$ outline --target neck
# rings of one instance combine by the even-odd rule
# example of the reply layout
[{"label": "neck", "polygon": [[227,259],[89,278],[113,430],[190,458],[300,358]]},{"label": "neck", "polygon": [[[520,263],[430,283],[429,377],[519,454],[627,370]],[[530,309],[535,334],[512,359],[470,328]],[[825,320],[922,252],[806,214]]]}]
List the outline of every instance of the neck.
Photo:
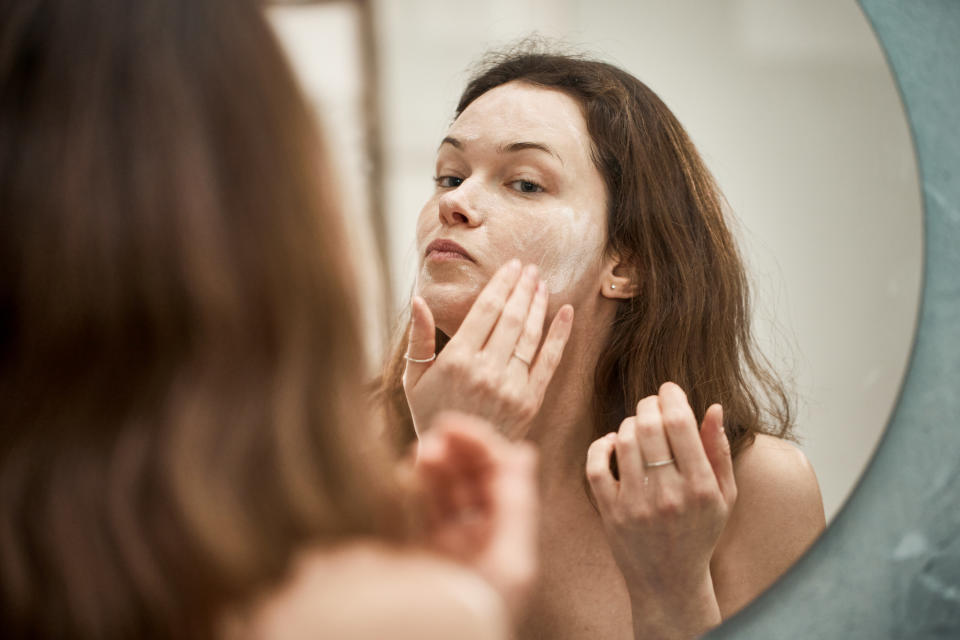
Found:
[{"label": "neck", "polygon": [[540,410],[531,425],[527,438],[536,445],[540,453],[540,473],[544,492],[571,485],[582,486],[587,449],[593,439],[593,420],[592,405],[594,390],[594,376],[600,352],[606,342],[610,323],[594,318],[587,322],[574,320],[574,324],[561,361],[549,385]]}]

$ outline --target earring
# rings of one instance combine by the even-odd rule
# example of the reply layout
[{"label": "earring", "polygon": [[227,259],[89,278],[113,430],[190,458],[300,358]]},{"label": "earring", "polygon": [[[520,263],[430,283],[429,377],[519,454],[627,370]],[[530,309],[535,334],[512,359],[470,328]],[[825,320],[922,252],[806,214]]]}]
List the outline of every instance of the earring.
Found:
[{"label": "earring", "polygon": [[610,287],[612,289],[616,289],[616,285],[615,284],[611,284]]}]

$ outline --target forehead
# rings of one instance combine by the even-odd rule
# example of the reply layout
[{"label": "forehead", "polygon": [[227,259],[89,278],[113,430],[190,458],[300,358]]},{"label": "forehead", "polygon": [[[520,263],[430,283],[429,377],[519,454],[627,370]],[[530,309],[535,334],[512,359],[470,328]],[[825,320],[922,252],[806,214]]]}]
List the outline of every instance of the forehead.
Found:
[{"label": "forehead", "polygon": [[466,142],[474,141],[498,145],[514,143],[520,139],[546,143],[563,153],[589,156],[591,144],[584,117],[580,105],[574,98],[558,90],[540,87],[518,81],[513,81],[489,90],[471,103],[450,127],[449,135]]}]

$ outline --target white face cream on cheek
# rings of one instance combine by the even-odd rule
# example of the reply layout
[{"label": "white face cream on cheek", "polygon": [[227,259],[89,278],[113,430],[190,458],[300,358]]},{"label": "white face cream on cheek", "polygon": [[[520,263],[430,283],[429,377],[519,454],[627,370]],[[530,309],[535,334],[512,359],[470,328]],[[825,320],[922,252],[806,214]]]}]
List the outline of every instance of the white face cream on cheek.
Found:
[{"label": "white face cream on cheek", "polygon": [[[579,283],[590,269],[598,263],[602,252],[603,229],[590,213],[567,206],[551,210],[540,221],[538,238],[541,274],[551,295],[569,291]],[[531,243],[530,248],[537,246]]]}]

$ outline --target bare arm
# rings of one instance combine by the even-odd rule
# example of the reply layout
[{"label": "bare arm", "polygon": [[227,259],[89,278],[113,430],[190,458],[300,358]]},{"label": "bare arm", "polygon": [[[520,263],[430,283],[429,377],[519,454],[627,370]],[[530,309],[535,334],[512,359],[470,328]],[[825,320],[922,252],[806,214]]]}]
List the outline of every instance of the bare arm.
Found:
[{"label": "bare arm", "polygon": [[825,519],[821,495],[815,474],[803,453],[791,444],[770,436],[759,435],[754,443],[733,461],[738,490],[738,499],[711,560],[711,572],[721,612],[725,619],[742,608],[766,589],[794,563],[825,528]]}]

